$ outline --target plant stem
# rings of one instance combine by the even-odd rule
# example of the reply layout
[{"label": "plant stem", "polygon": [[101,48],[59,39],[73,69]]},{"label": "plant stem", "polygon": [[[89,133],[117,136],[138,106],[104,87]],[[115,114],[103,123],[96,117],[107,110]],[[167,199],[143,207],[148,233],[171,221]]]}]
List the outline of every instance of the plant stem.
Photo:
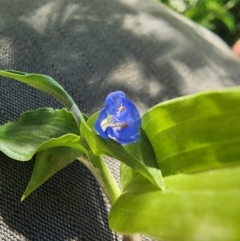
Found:
[{"label": "plant stem", "polygon": [[129,236],[123,235],[123,241],[141,241],[141,236],[139,234],[135,234],[133,235],[127,235]]},{"label": "plant stem", "polygon": [[[104,193],[108,199],[111,205],[112,206],[119,196],[120,195],[120,191],[119,187],[108,166],[101,156],[92,154],[94,155],[91,155],[91,162],[86,159],[88,158],[82,157],[78,157],[77,159],[87,167],[93,175]],[[123,241],[141,241],[141,239],[140,235],[136,234],[132,235],[123,235]]]},{"label": "plant stem", "polygon": [[111,205],[116,201],[120,194],[120,190],[117,183],[108,167],[106,163],[101,156],[97,155],[91,155],[92,159],[90,163],[87,159],[83,157],[79,157],[78,160],[82,163],[88,168],[95,178],[104,193],[108,199]]}]

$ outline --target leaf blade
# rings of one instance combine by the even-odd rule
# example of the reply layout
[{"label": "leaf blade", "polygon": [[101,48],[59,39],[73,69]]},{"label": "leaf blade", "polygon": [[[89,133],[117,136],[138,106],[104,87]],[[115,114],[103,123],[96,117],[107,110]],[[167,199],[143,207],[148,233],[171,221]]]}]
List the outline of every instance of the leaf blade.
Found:
[{"label": "leaf blade", "polygon": [[70,164],[78,157],[83,154],[79,150],[64,146],[57,146],[59,147],[55,147],[43,150],[38,153],[31,179],[21,199],[21,201],[22,201],[35,190],[52,176],[63,168]]},{"label": "leaf blade", "polygon": [[105,155],[116,159],[122,162],[131,167],[140,173],[151,181],[155,185],[160,189],[164,189],[164,184],[161,172],[158,168],[153,150],[143,130],[140,131],[141,138],[135,143],[123,146],[115,141],[111,140],[105,140],[98,135],[94,131],[94,124],[97,118],[98,112],[88,119],[87,125],[90,127],[87,129],[85,125],[81,125],[81,133],[82,137],[86,138],[88,144],[93,152],[97,155]]},{"label": "leaf blade", "polygon": [[[72,116],[66,109],[58,110],[54,110],[50,108],[41,108],[34,111],[26,112],[22,114],[17,122],[13,122],[0,126],[0,150],[13,159],[24,161],[30,160],[37,151],[39,147],[43,148],[43,143],[45,143],[45,148],[49,148],[47,143],[49,141],[49,145],[53,145],[56,146],[58,141],[62,145],[65,138],[73,143],[77,143],[79,136],[79,130]],[[56,140],[55,138],[61,138]],[[68,136],[61,137],[65,135]]]},{"label": "leaf blade", "polygon": [[179,98],[159,104],[148,111],[143,117],[143,128],[147,135],[153,147],[157,160],[159,166],[164,176],[182,172],[188,173],[200,171],[208,169],[222,167],[234,164],[239,162],[240,152],[238,146],[240,143],[240,126],[238,118],[240,114],[240,88],[233,88],[224,90],[212,91]]},{"label": "leaf blade", "polygon": [[72,98],[62,86],[52,78],[49,76],[40,74],[28,73],[12,70],[0,70],[0,75],[6,77],[16,80],[31,86],[44,92],[54,97],[58,100],[69,110],[70,110],[76,121],[79,126],[80,124],[80,120],[84,122],[84,119],[82,114],[80,111]]},{"label": "leaf blade", "polygon": [[66,106],[68,109],[72,109],[71,108],[74,103],[73,99],[68,94],[63,88],[60,84],[50,77],[46,75],[36,74],[32,73],[28,73],[12,70],[0,70],[0,75],[22,82],[36,88],[53,96]]},{"label": "leaf blade", "polygon": [[180,174],[164,178],[166,187],[166,191],[157,190],[148,180],[139,179],[134,175],[133,179],[125,184],[124,192],[112,207],[109,217],[109,224],[112,229],[117,232],[130,234],[135,233],[142,233],[163,240],[238,240],[240,236],[240,232],[238,226],[240,219],[240,210],[239,206],[240,192],[239,186],[240,184],[240,165],[233,168],[225,168],[208,171],[195,174]]}]

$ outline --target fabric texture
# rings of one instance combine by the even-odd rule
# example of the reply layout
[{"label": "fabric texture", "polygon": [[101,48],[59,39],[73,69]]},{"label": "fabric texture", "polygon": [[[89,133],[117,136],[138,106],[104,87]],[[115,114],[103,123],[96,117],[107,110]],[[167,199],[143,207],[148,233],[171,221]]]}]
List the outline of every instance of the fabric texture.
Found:
[{"label": "fabric texture", "polygon": [[[168,99],[193,93],[200,91],[239,85],[240,81],[240,62],[220,39],[205,29],[169,10],[161,4],[153,0],[43,0],[39,1],[25,0],[0,0],[0,69],[9,69],[49,75],[63,85],[84,113],[91,114],[99,110],[103,107],[105,97],[112,91],[121,90],[125,92],[127,97],[133,100],[142,113],[155,104]],[[109,205],[90,172],[80,163],[75,162],[62,170],[39,188],[24,201],[19,201],[29,181],[34,162],[17,162],[0,153],[1,164],[0,169],[0,240],[11,241],[103,241],[122,240],[120,236],[109,230],[107,220]],[[0,124],[16,120],[22,112],[42,107],[62,108],[61,104],[51,97],[30,87],[5,78],[0,78]],[[108,161],[114,174],[118,175],[118,162]]]}]

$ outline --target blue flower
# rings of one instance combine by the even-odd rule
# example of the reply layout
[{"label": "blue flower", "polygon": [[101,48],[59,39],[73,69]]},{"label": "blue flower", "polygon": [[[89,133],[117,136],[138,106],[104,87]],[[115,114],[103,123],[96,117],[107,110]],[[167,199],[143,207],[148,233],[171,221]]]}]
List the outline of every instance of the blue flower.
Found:
[{"label": "blue flower", "polygon": [[141,118],[137,109],[133,102],[127,98],[125,96],[124,92],[120,91],[110,93],[105,100],[105,107],[101,111],[95,123],[95,129],[103,139],[108,139],[110,138],[115,140],[121,144],[129,144],[135,142],[139,139],[140,135],[139,136],[139,131],[141,127]]}]

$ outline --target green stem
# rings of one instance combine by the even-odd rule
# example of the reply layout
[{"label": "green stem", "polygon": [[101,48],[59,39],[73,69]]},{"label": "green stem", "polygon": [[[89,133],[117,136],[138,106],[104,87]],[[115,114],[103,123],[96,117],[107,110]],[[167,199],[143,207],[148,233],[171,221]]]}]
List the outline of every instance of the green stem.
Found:
[{"label": "green stem", "polygon": [[129,236],[123,235],[123,241],[141,241],[142,240],[140,235],[139,234],[136,234],[132,235],[127,235]]},{"label": "green stem", "polygon": [[91,155],[91,162],[87,160],[87,159],[83,157],[79,157],[78,160],[82,163],[88,168],[95,178],[104,193],[108,199],[111,205],[116,201],[120,194],[120,190],[117,183],[108,167],[106,163],[101,156],[97,155]]},{"label": "green stem", "polygon": [[[118,185],[111,172],[108,166],[101,156],[92,154],[90,157],[91,158],[91,162],[85,157],[78,157],[77,159],[87,167],[93,175],[104,193],[108,199],[111,205],[113,205],[115,201],[116,201],[120,194],[120,190]],[[124,235],[123,237],[123,241],[141,241],[141,239],[140,235],[136,234],[132,235]]]}]

